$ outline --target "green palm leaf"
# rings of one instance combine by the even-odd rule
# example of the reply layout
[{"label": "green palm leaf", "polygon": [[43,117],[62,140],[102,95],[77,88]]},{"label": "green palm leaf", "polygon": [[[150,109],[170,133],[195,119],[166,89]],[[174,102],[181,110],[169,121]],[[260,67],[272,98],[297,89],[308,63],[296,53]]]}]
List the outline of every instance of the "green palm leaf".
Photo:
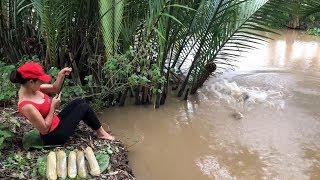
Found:
[{"label": "green palm leaf", "polygon": [[[182,95],[188,85],[192,86],[192,94],[204,83],[203,79],[207,79],[212,72],[208,73],[207,65],[214,63],[218,65],[218,68],[225,69],[226,65],[232,68],[234,67],[233,62],[237,60],[240,56],[240,52],[244,52],[255,48],[255,44],[261,44],[270,39],[267,34],[266,36],[260,32],[267,32],[272,34],[277,33],[269,28],[275,23],[282,23],[286,20],[285,12],[290,12],[290,4],[283,0],[251,0],[247,1],[233,0],[217,0],[211,1],[214,5],[213,13],[209,19],[209,26],[200,26],[204,29],[193,33],[191,35],[196,42],[194,46],[190,46],[195,52],[191,65],[187,72],[186,77],[182,85],[178,94],[180,96]],[[183,63],[185,62],[185,57],[189,56],[191,51],[184,52],[183,50],[178,59]]]},{"label": "green palm leaf", "polygon": [[102,28],[104,42],[106,55],[109,57],[116,54],[118,50],[118,40],[121,30],[121,25],[123,16],[124,6],[124,0],[100,0],[100,12]]},{"label": "green palm leaf", "polygon": [[318,0],[302,0],[298,3],[300,3],[300,9],[299,13],[304,17],[306,17],[310,15],[315,14],[320,12],[320,1]]},{"label": "green palm leaf", "polygon": [[46,63],[51,66],[53,65],[58,66],[57,52],[61,41],[62,41],[64,29],[64,25],[67,20],[67,16],[70,11],[70,5],[66,2],[68,1],[58,0],[53,1],[49,0],[32,0],[33,5],[36,11],[40,18],[40,27],[42,34],[46,40],[47,52]]}]

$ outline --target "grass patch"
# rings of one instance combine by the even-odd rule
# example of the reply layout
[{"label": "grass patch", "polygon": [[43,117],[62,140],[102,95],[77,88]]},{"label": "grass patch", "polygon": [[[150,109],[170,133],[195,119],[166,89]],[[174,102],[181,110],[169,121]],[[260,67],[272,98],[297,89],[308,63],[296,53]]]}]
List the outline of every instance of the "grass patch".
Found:
[{"label": "grass patch", "polygon": [[319,36],[320,36],[320,28],[316,27],[314,28],[308,29],[306,32],[306,34],[310,35]]}]

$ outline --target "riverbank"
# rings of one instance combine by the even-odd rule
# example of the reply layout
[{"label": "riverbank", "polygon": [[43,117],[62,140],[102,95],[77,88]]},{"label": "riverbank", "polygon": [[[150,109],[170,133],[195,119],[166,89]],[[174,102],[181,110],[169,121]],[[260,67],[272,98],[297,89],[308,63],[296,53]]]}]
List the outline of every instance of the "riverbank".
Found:
[{"label": "riverbank", "polygon": [[[106,146],[110,158],[108,168],[101,176],[95,179],[106,179],[110,180],[121,179],[135,179],[131,169],[128,164],[128,152],[126,149],[124,144],[120,141],[105,141],[94,138],[92,130],[88,129],[84,124],[81,123],[74,136],[63,146],[52,148],[40,148],[32,149],[27,151],[24,147],[23,142],[23,137],[25,133],[32,130],[32,126],[24,121],[23,118],[18,115],[13,108],[9,107],[10,108],[1,108],[0,111],[1,112],[0,117],[1,128],[0,139],[5,141],[0,146],[2,147],[0,159],[0,179],[43,179],[39,172],[39,163],[37,163],[39,157],[45,157],[51,150],[61,149],[67,151],[77,149],[81,149],[89,146],[93,148],[95,152],[102,151],[106,151]],[[7,133],[6,136],[2,134]]]}]

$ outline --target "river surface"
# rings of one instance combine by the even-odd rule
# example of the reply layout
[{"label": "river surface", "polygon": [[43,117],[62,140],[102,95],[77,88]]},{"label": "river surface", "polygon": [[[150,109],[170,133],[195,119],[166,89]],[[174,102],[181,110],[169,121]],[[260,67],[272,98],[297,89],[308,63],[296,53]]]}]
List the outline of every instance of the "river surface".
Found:
[{"label": "river surface", "polygon": [[[284,31],[280,37],[276,37],[270,44],[260,45],[259,49],[243,55],[235,71],[231,71],[210,79],[197,95],[190,97],[188,101],[179,100],[174,95],[168,99],[165,105],[158,109],[153,109],[153,106],[141,106],[127,105],[122,108],[111,108],[106,110],[102,117],[113,133],[126,144],[129,149],[130,164],[138,180],[199,180],[222,179],[295,179],[299,180],[310,179],[320,179],[320,38],[309,36],[297,31]],[[239,94],[247,97],[239,100]],[[235,113],[243,117],[234,118]]]}]

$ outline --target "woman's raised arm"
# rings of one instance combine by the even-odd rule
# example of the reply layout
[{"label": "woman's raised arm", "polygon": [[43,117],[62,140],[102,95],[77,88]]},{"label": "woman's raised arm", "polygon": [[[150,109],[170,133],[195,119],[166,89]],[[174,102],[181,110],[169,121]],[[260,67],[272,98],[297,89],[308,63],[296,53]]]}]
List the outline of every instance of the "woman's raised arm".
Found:
[{"label": "woman's raised arm", "polygon": [[40,90],[45,93],[47,94],[50,93],[59,93],[60,90],[63,83],[64,78],[65,76],[70,74],[72,70],[72,68],[66,67],[67,68],[63,68],[58,74],[56,80],[53,84],[43,84],[40,86]]}]

